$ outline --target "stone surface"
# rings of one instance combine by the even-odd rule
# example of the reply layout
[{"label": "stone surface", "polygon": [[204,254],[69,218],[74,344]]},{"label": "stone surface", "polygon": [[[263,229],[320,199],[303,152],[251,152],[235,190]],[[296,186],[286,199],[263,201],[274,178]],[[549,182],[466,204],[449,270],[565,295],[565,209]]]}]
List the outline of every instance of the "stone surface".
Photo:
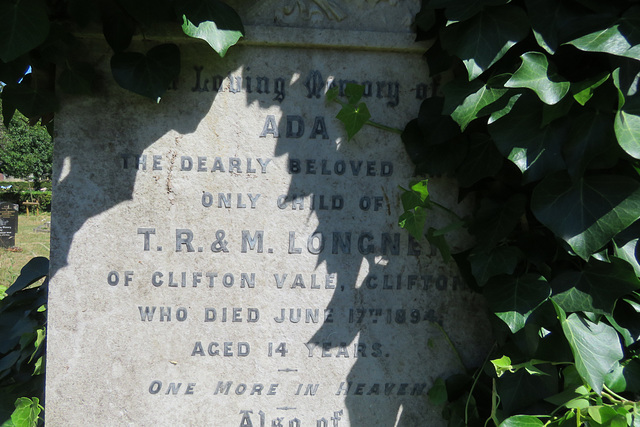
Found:
[{"label": "stone surface", "polygon": [[5,202],[0,202],[0,248],[7,248],[15,246],[15,236],[17,232],[18,224],[18,212],[19,206],[16,204]]},{"label": "stone surface", "polygon": [[[344,41],[333,24],[308,32],[309,47],[296,47],[295,30],[287,41],[281,27],[270,32],[256,24],[263,37],[233,48],[222,61],[200,42],[182,43],[182,75],[158,106],[107,83],[100,98],[68,98],[56,118],[56,141],[47,366],[47,425],[149,426],[394,426],[443,425],[439,408],[429,405],[426,393],[435,379],[461,370],[461,362],[441,331],[446,332],[468,366],[479,358],[486,327],[481,303],[463,284],[454,265],[445,262],[423,241],[415,244],[396,223],[401,211],[399,186],[408,186],[413,169],[397,134],[366,126],[351,142],[335,117],[340,105],[324,100],[327,86],[353,80],[370,88],[365,99],[375,121],[400,128],[417,113],[421,100],[432,92],[423,63],[414,46],[387,47],[384,33],[361,34],[353,40],[369,39],[369,48],[344,50]],[[453,183],[434,179],[431,190],[436,199],[462,214]],[[108,74],[109,48],[96,46],[91,50]],[[464,236],[452,236],[454,246],[464,247]],[[430,224],[448,220],[434,212]],[[313,1],[309,6],[336,5],[329,1]]]}]

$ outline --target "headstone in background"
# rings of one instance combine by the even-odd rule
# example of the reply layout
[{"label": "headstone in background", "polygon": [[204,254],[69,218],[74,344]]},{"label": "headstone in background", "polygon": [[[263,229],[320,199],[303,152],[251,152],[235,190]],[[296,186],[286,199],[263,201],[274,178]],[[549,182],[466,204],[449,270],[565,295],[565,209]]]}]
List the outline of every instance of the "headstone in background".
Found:
[{"label": "headstone in background", "polygon": [[[335,119],[340,105],[325,101],[325,91],[334,85],[343,93],[348,82],[362,83],[372,119],[401,129],[433,90],[409,25],[420,2],[363,2],[337,6],[335,2],[295,2],[283,9],[282,2],[237,2],[247,24],[247,39],[220,60],[200,41],[181,43],[182,74],[175,86],[157,105],[112,85],[96,98],[67,98],[56,118],[56,141],[47,361],[47,425],[107,425],[162,426],[433,426],[444,425],[438,408],[428,403],[427,392],[435,379],[463,369],[443,330],[469,364],[479,359],[487,330],[481,303],[462,283],[454,264],[444,262],[425,241],[415,242],[396,224],[402,211],[399,196],[414,172],[398,134],[367,126],[349,142],[342,124]],[[435,199],[461,213],[452,182],[433,180],[431,191]],[[91,51],[108,76],[109,47],[95,44]],[[446,224],[447,218],[436,212],[430,220]],[[154,45],[146,41],[135,48],[145,50]]]},{"label": "headstone in background", "polygon": [[18,212],[19,206],[16,204],[5,202],[0,202],[0,248],[9,248],[15,246],[15,238],[18,227]]}]

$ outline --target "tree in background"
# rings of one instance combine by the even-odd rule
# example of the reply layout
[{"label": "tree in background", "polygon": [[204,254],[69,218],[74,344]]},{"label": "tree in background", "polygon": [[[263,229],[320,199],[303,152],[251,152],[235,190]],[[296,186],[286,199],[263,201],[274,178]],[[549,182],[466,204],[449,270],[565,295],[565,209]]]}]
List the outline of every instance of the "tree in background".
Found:
[{"label": "tree in background", "polygon": [[[0,124],[0,173],[20,179],[33,179],[36,184],[42,181],[51,179],[53,146],[52,139],[44,126],[37,124],[30,126],[27,118],[17,111],[12,119],[8,128]],[[0,106],[0,115],[2,110]]]}]

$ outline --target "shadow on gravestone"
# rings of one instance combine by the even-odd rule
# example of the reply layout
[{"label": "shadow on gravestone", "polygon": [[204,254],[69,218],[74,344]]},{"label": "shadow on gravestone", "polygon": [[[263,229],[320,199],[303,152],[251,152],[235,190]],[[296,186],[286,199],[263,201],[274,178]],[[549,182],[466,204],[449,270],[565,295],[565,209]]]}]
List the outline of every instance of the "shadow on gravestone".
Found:
[{"label": "shadow on gravestone", "polygon": [[[53,227],[51,231],[56,255],[52,260],[50,276],[54,276],[57,271],[67,265],[67,257],[76,232],[84,225],[87,220],[104,212],[124,201],[131,200],[138,169],[153,169],[153,159],[142,155],[143,151],[167,133],[174,131],[177,145],[181,135],[193,133],[209,111],[217,92],[210,92],[184,102],[172,87],[158,104],[144,97],[128,92],[110,82],[105,89],[95,95],[104,103],[105,116],[86,117],[82,112],[95,110],[96,97],[70,97],[62,102],[63,108],[57,115],[59,123],[65,122],[56,128],[56,136],[72,141],[64,145],[67,151],[63,152],[59,149],[54,152],[54,160],[52,212],[67,212],[68,218],[64,226]],[[77,154],[86,150],[95,153],[95,162],[87,167],[85,163],[73,161]],[[64,206],[58,204],[55,196],[56,192],[70,195]],[[95,47],[96,51],[103,50],[102,61],[111,56],[107,46]],[[113,142],[127,141],[127,153],[122,153]],[[100,161],[119,162],[118,166],[102,168]],[[183,67],[177,84],[181,85],[185,80],[186,73]],[[83,140],[83,135],[92,135],[92,141]],[[111,74],[102,76],[105,79],[112,79]],[[100,181],[100,185],[93,184],[95,180]],[[117,230],[118,224],[114,222],[113,227]],[[118,112],[110,116],[109,111]],[[103,72],[108,73],[106,64]]]},{"label": "shadow on gravestone", "polygon": [[[434,380],[445,371],[452,373],[450,365],[456,363],[455,350],[443,344],[442,326],[462,348],[465,362],[479,358],[474,349],[483,347],[482,340],[471,331],[464,331],[465,326],[482,324],[483,307],[461,281],[454,265],[445,263],[427,241],[417,242],[396,225],[400,214],[398,183],[407,187],[413,169],[396,135],[365,126],[353,140],[347,141],[345,127],[334,118],[340,106],[325,103],[326,88],[336,85],[343,96],[346,82],[365,83],[364,100],[374,113],[372,119],[403,128],[405,122],[393,121],[413,107],[397,106],[415,94],[406,87],[419,81],[398,81],[396,74],[357,63],[357,55],[349,53],[350,67],[339,63],[344,53],[336,52],[332,60],[323,59],[309,60],[309,68],[300,68],[283,79],[293,83],[286,89],[294,93],[294,85],[305,94],[306,102],[314,106],[296,111],[282,102],[282,116],[275,124],[265,123],[266,137],[277,137],[275,156],[287,159],[291,179],[286,197],[288,210],[301,195],[315,197],[316,208],[308,215],[317,218],[318,225],[314,232],[322,234],[325,248],[318,253],[317,266],[324,264],[328,273],[336,276],[338,285],[325,309],[336,313],[349,311],[347,322],[325,323],[306,341],[310,354],[353,357],[361,351],[347,376],[335,389],[335,394],[343,394],[351,426],[370,425],[373,415],[377,426],[416,426],[428,419],[436,424],[441,415],[431,407],[426,415],[426,393]],[[342,223],[336,221],[331,196],[339,196],[344,200],[353,195],[360,208],[359,214]],[[432,189],[459,211],[454,181],[433,180]],[[406,327],[423,328],[413,337],[405,331],[399,332],[399,346],[406,346],[407,354],[420,355],[416,360],[403,360],[403,349],[384,347],[396,330]],[[457,235],[451,242],[454,250],[464,248],[464,238]],[[447,220],[432,213],[427,224],[431,226]],[[384,169],[385,160],[398,161],[393,172]],[[377,180],[381,187],[370,193],[372,186],[362,181]],[[336,169],[342,172],[340,161],[345,161],[347,172],[336,177]],[[367,164],[374,161],[374,176],[368,176]],[[307,240],[303,239],[298,243],[302,252],[307,252]],[[412,259],[413,269],[401,266],[406,258]],[[412,299],[410,292],[416,293],[415,306],[405,306]],[[433,366],[434,370],[410,368],[421,365]],[[319,196],[325,197],[326,209],[320,207]],[[381,358],[389,358],[391,363],[378,363]],[[256,100],[248,93],[247,105]],[[385,156],[384,150],[398,150],[402,153],[392,152]],[[400,86],[405,90],[399,94],[393,91]],[[396,300],[396,292],[405,293]],[[395,108],[405,110],[396,115]],[[468,312],[469,307],[476,308],[475,312]]]}]

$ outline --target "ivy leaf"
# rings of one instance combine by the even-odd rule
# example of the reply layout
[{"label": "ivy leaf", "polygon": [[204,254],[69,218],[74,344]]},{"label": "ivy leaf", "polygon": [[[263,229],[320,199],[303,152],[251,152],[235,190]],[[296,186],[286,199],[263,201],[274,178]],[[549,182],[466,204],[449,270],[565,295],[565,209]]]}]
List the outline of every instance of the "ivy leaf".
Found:
[{"label": "ivy leaf", "polygon": [[640,96],[635,96],[629,99],[628,98],[624,108],[619,109],[615,117],[614,126],[615,134],[619,144],[625,152],[636,159],[640,159]]},{"label": "ivy leaf", "polygon": [[362,85],[351,83],[347,83],[345,90],[345,94],[348,100],[348,103],[354,105],[358,103],[362,97],[364,93],[364,86]]},{"label": "ivy leaf", "polygon": [[583,271],[569,271],[559,274],[552,282],[554,293],[552,299],[566,312],[582,311],[603,314],[612,314],[617,299],[635,290],[640,289],[640,283],[632,267],[627,262],[612,257],[611,262],[603,262],[591,259]]},{"label": "ivy leaf", "polygon": [[581,50],[591,52],[601,52],[624,57],[640,60],[640,26],[636,17],[626,15],[616,24],[594,32],[568,42],[570,44]]},{"label": "ivy leaf", "polygon": [[446,403],[448,398],[446,387],[444,380],[440,378],[435,380],[433,385],[428,392],[428,398],[431,403],[435,405],[440,405]]},{"label": "ivy leaf", "polygon": [[615,236],[614,241],[614,255],[628,262],[635,269],[636,276],[640,277],[640,247],[639,243],[640,239],[640,222],[636,222],[625,230]]},{"label": "ivy leaf", "polygon": [[446,27],[441,34],[442,45],[445,50],[461,58],[468,72],[469,80],[473,80],[502,58],[512,46],[526,37],[529,27],[525,12],[519,7],[508,5],[487,8],[469,20],[453,24]]},{"label": "ivy leaf", "polygon": [[467,155],[456,171],[456,177],[461,187],[470,186],[481,179],[487,177],[495,175],[500,169],[503,162],[503,158],[487,134],[473,134],[469,139],[469,145]]},{"label": "ivy leaf", "polygon": [[418,206],[411,210],[405,211],[399,218],[398,225],[402,228],[406,229],[416,240],[422,239],[425,222],[426,222],[427,214],[424,208]]},{"label": "ivy leaf", "polygon": [[551,294],[551,289],[549,285],[543,277],[532,274],[527,274],[521,277],[515,277],[507,275],[498,276],[490,280],[485,286],[484,294],[488,302],[490,308],[498,318],[504,322],[514,334],[523,328],[528,318],[538,306],[540,306]]},{"label": "ivy leaf", "polygon": [[357,106],[346,103],[336,116],[344,125],[347,132],[348,140],[351,140],[359,130],[363,127],[366,122],[370,119],[371,115],[365,103],[361,103]]},{"label": "ivy leaf", "polygon": [[539,110],[535,108],[535,104],[540,102],[531,103],[534,96],[530,95],[517,103],[509,115],[509,120],[500,120],[487,127],[500,153],[517,166],[523,174],[523,182],[528,183],[538,180],[553,172],[565,169],[565,162],[562,155],[562,147],[567,137],[568,131],[568,125],[565,121],[559,120],[542,127],[540,125],[542,119]]},{"label": "ivy leaf", "polygon": [[603,73],[593,77],[580,82],[572,83],[571,86],[571,90],[574,98],[580,105],[584,106],[592,97],[595,90],[605,82],[607,81],[610,76],[610,73]]},{"label": "ivy leaf", "polygon": [[5,102],[10,106],[15,108],[28,118],[37,118],[45,114],[58,110],[58,101],[53,92],[45,89],[36,88],[31,85],[29,75],[27,75],[20,84],[13,84],[5,86],[2,92],[3,106]]},{"label": "ivy leaf", "polygon": [[182,28],[184,33],[190,37],[199,38],[205,41],[223,58],[229,47],[233,46],[244,34],[244,28],[240,18],[233,8],[222,2],[217,0],[190,0],[185,2],[181,2],[178,10],[183,16],[183,23]]},{"label": "ivy leaf", "polygon": [[640,184],[631,178],[616,175],[590,176],[573,182],[566,173],[556,173],[545,178],[534,190],[532,195],[531,208],[536,218],[559,237],[568,243],[577,255],[586,260],[611,240],[615,235],[629,226],[640,217]]},{"label": "ivy leaf", "polygon": [[578,114],[570,118],[573,124],[568,136],[568,140],[565,144],[563,150],[564,157],[569,174],[575,179],[579,178],[584,172],[592,161],[600,159],[606,154],[612,152],[617,149],[615,135],[611,126],[611,117],[591,109],[584,109]]},{"label": "ivy leaf", "polygon": [[574,313],[567,317],[560,308],[556,306],[564,334],[568,341],[575,359],[575,366],[583,380],[599,395],[602,391],[605,378],[611,369],[623,356],[622,347],[617,334],[614,328],[602,322],[596,324]]},{"label": "ivy leaf", "polygon": [[177,78],[180,70],[180,53],[178,47],[173,44],[163,44],[152,48],[145,54],[134,52],[117,52],[111,59],[111,68],[114,79],[123,88],[158,101],[163,95],[173,80]]},{"label": "ivy leaf", "polygon": [[[470,122],[483,115],[488,115],[488,112],[481,113],[481,110],[499,100],[503,95],[507,93],[508,89],[492,87],[479,81],[475,80],[471,82],[466,82],[454,81],[445,86],[443,90],[446,100],[445,109],[445,113],[450,113],[451,116],[460,126],[463,132]],[[449,111],[447,104],[454,103],[453,111]]]},{"label": "ivy leaf", "polygon": [[36,282],[49,274],[49,260],[44,257],[34,257],[22,268],[20,274],[13,284],[5,291],[8,297]]},{"label": "ivy leaf", "polygon": [[470,228],[470,232],[475,236],[478,243],[477,247],[480,249],[489,249],[494,246],[507,237],[520,221],[521,217],[525,212],[525,207],[527,200],[525,196],[521,194],[516,194],[505,202],[500,204],[493,202],[488,199],[483,199],[479,210],[474,219],[474,221]]},{"label": "ivy leaf", "polygon": [[476,279],[477,283],[481,286],[485,284],[491,277],[497,276],[503,274],[512,274],[522,254],[518,248],[513,246],[500,246],[486,251],[472,251],[469,257],[469,261],[471,265],[472,272]]},{"label": "ivy leaf", "polygon": [[34,396],[33,400],[25,397],[20,397],[15,403],[16,410],[11,414],[11,420],[16,427],[27,426],[32,426],[36,425],[41,411],[41,407],[39,404],[39,399]]},{"label": "ivy leaf", "polygon": [[558,103],[568,92],[570,87],[570,83],[562,79],[550,69],[546,55],[538,52],[528,52],[520,56],[522,64],[509,80],[505,84],[506,87],[517,88],[528,88],[534,91],[539,98],[546,104],[551,105]]},{"label": "ivy leaf", "polygon": [[529,415],[515,415],[504,420],[498,427],[540,427],[544,425],[537,417]]},{"label": "ivy leaf", "polygon": [[45,41],[49,33],[50,25],[46,10],[42,2],[35,0],[18,0],[14,2],[5,0],[0,0],[0,60],[7,63],[30,51]]}]

